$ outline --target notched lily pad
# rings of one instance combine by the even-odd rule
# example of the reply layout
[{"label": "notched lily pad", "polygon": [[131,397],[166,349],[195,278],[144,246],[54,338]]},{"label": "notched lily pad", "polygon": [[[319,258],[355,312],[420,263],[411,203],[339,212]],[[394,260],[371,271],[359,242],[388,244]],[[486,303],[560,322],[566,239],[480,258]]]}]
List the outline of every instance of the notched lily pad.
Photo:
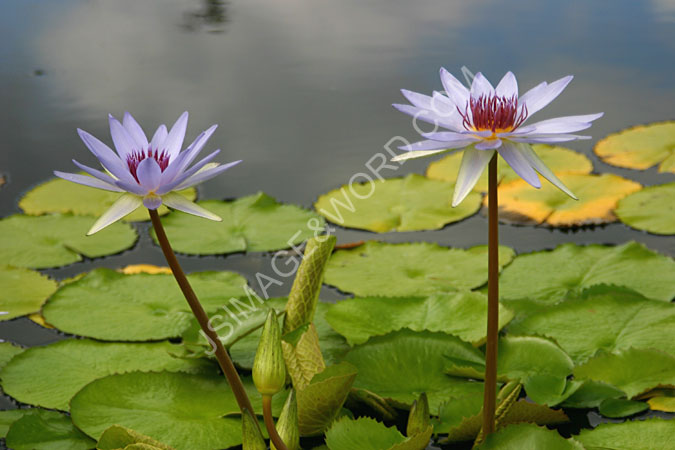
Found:
[{"label": "notched lily pad", "polygon": [[382,423],[367,417],[362,417],[355,420],[345,417],[335,422],[326,435],[326,444],[330,450],[418,450],[426,448],[432,434],[432,427],[418,434],[406,438],[394,427],[387,427]]},{"label": "notched lily pad", "polygon": [[316,210],[330,221],[344,227],[362,229],[376,232],[399,231],[411,231],[439,229],[450,223],[461,220],[476,213],[480,207],[480,195],[472,193],[456,208],[451,207],[454,184],[428,178],[415,174],[410,174],[405,177],[371,181],[367,183],[354,183],[329,192],[319,197],[314,206]]},{"label": "notched lily pad", "polygon": [[90,237],[85,234],[91,227],[97,218],[89,216],[78,216],[57,214],[40,216],[31,216],[17,214],[0,220],[0,235],[4,236],[0,243],[0,259],[2,263],[18,267],[37,268],[57,267],[80,261],[85,257],[93,258],[118,253],[129,248],[135,243],[137,236],[133,228],[127,224],[115,223]]},{"label": "notched lily pad", "polygon": [[[523,180],[517,180],[499,186],[499,220],[509,223],[544,224],[553,227],[569,227],[600,224],[616,221],[616,217],[613,212],[619,200],[641,189],[639,183],[611,174],[594,175],[590,174],[562,174],[558,177],[580,200],[574,200],[554,186],[548,183],[542,185],[541,189],[535,189]],[[487,198],[483,202],[487,207]]]},{"label": "notched lily pad", "polygon": [[667,235],[675,234],[675,182],[661,185],[650,186],[627,196],[619,201],[615,213],[622,222],[633,228],[647,231],[654,234]]},{"label": "notched lily pad", "polygon": [[[568,148],[543,144],[533,144],[532,148],[547,166],[557,175],[566,174],[589,174],[593,169],[592,162],[584,155]],[[456,152],[430,164],[427,169],[426,174],[428,178],[455,183],[461,163],[462,153]],[[507,183],[521,178],[510,167],[503,158],[498,158],[498,179],[500,183]],[[488,184],[487,171],[484,171],[475,186],[473,191],[482,192],[487,192]]]},{"label": "notched lily pad", "polygon": [[19,346],[13,344],[9,342],[0,342],[0,369],[2,369],[12,358],[18,354],[22,353],[25,349]]},{"label": "notched lily pad", "polygon": [[475,449],[478,450],[519,450],[526,449],[567,450],[584,450],[584,447],[573,439],[566,439],[559,435],[556,431],[548,429],[531,424],[517,424],[510,425],[486,437],[485,441]]},{"label": "notched lily pad", "polygon": [[582,430],[579,435],[573,437],[578,441],[588,450],[600,449],[605,450],[648,450],[673,448],[673,437],[675,433],[675,421],[656,418],[631,421],[620,423],[606,423],[590,430]]},{"label": "notched lily pad", "polygon": [[57,283],[49,278],[35,271],[23,268],[16,268],[9,266],[0,266],[0,286],[2,286],[2,290],[0,290],[0,321],[8,320],[17,317],[37,312],[39,311],[41,306],[46,300],[57,288]]},{"label": "notched lily pad", "polygon": [[6,443],[9,448],[16,450],[32,450],[36,449],[45,450],[88,450],[94,448],[96,443],[74,426],[69,416],[60,412],[38,409],[33,409],[14,422],[10,427],[6,439]]},{"label": "notched lily pad", "polygon": [[[302,242],[323,230],[325,220],[314,213],[294,205],[280,203],[263,192],[231,201],[223,201],[211,200],[198,202],[201,206],[223,218],[222,222],[210,221],[180,212],[167,215],[162,221],[174,250],[182,253],[207,255],[240,252],[257,252],[283,249]],[[152,231],[153,239],[157,239]]]},{"label": "notched lily pad", "polygon": [[[121,193],[111,192],[85,186],[58,178],[53,178],[37,186],[24,195],[19,202],[19,207],[28,215],[40,215],[50,213],[71,213],[76,215],[95,216],[101,216],[120,197]],[[139,208],[121,220],[128,222],[150,220],[146,208]],[[177,192],[194,202],[197,195],[196,189],[190,188]],[[157,211],[161,215],[168,213],[168,207],[160,206]]]},{"label": "notched lily pad", "polygon": [[[417,296],[460,291],[479,287],[487,282],[487,247],[480,246],[467,249],[449,248],[426,242],[414,243],[394,244],[369,241],[363,245],[350,249],[336,251],[328,262],[324,282],[333,285],[345,292],[350,292],[360,296]],[[514,256],[513,250],[507,247],[499,247],[500,263],[502,267],[510,262]]]},{"label": "notched lily pad", "polygon": [[608,136],[597,142],[594,150],[600,159],[611,165],[633,169],[643,170],[658,164],[658,172],[675,172],[675,121],[636,126]]}]

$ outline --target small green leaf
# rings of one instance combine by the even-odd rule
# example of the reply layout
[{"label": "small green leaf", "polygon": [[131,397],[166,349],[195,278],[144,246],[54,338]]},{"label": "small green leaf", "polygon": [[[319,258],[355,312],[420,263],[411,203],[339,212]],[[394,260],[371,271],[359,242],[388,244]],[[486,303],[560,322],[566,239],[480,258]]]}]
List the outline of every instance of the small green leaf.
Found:
[{"label": "small green leaf", "polygon": [[117,450],[121,448],[126,450],[128,445],[137,444],[145,444],[150,446],[154,449],[161,450],[174,450],[170,447],[160,442],[139,433],[135,431],[118,425],[113,425],[104,431],[97,444],[97,450]]},{"label": "small green leaf", "polygon": [[577,389],[562,403],[562,407],[579,408],[593,408],[598,407],[603,402],[608,399],[614,399],[626,396],[623,391],[609,384],[602,382],[590,380],[581,380],[577,383],[581,383]]},{"label": "small green leaf", "polygon": [[0,410],[0,438],[5,438],[10,426],[17,420],[22,417],[26,414],[32,413],[33,409],[13,409],[9,410]]},{"label": "small green leaf", "polygon": [[517,424],[508,426],[488,436],[482,444],[478,446],[476,450],[518,450],[529,449],[562,450],[584,450],[584,447],[572,439],[566,439],[559,435],[557,432],[531,424]]},{"label": "small green leaf", "polygon": [[394,427],[387,427],[383,424],[365,416],[355,420],[345,417],[335,422],[326,435],[326,444],[330,450],[422,450],[428,445],[432,431],[431,426],[422,433],[406,438]]},{"label": "small green leaf", "polygon": [[0,235],[4,236],[0,244],[0,262],[18,267],[45,268],[62,266],[80,261],[85,257],[93,258],[121,252],[132,246],[137,238],[136,232],[129,224],[115,223],[90,237],[85,235],[97,218],[88,216],[78,216],[54,214],[37,217],[17,214],[0,220]]},{"label": "small green leaf", "polygon": [[17,420],[11,425],[6,438],[7,446],[14,450],[89,450],[95,446],[95,442],[75,427],[67,415],[53,411],[35,409]]},{"label": "small green leaf", "polygon": [[611,398],[603,401],[600,405],[598,411],[604,416],[612,418],[621,418],[639,413],[649,409],[649,404],[645,402],[622,399]]},{"label": "small green leaf", "polygon": [[591,430],[582,430],[580,434],[574,438],[582,444],[588,450],[641,450],[672,449],[675,432],[675,421],[656,418],[632,421],[621,423],[610,423],[602,424]]},{"label": "small green leaf", "polygon": [[626,197],[619,201],[618,206],[615,213],[622,222],[633,228],[647,231],[651,233],[663,235],[670,235],[675,234],[675,182],[666,184],[647,187]]},{"label": "small green leaf", "polygon": [[0,266],[0,286],[2,286],[0,293],[0,321],[12,319],[16,317],[38,312],[41,306],[46,300],[57,288],[57,283],[49,278],[35,271],[22,268],[16,268],[8,266]]},{"label": "small green leaf", "polygon": [[[468,249],[448,248],[425,242],[416,243],[394,244],[369,241],[363,245],[347,250],[339,250],[334,253],[328,264],[325,277],[325,283],[337,286],[340,290],[362,296],[418,296],[472,289],[485,284],[487,280],[487,247],[481,246]],[[514,258],[514,251],[507,247],[500,247],[500,262],[503,267]]]},{"label": "small green leaf", "polygon": [[20,347],[9,342],[0,342],[0,370],[15,356],[23,352],[24,348]]},{"label": "small green leaf", "polygon": [[[188,254],[221,254],[239,252],[257,252],[283,249],[302,242],[323,230],[324,222],[322,218],[314,213],[293,205],[282,204],[263,193],[253,195],[226,202],[214,200],[197,202],[203,207],[222,218],[222,222],[211,221],[183,213],[171,213],[162,220],[170,242],[176,251]],[[153,239],[157,239],[152,231]]]}]

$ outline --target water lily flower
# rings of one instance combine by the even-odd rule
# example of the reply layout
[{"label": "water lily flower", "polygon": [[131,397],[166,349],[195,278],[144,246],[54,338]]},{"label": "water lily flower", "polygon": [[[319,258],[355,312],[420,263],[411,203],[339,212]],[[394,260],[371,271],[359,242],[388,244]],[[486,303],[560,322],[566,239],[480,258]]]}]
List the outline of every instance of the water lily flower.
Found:
[{"label": "water lily flower", "polygon": [[[532,143],[558,143],[591,137],[570,134],[591,127],[591,122],[601,117],[603,113],[562,117],[526,124],[528,119],[555,99],[565,88],[574,77],[568,76],[551,83],[542,82],[519,97],[516,78],[512,72],[507,72],[495,88],[481,73],[476,73],[469,90],[445,69],[441,67],[440,76],[446,95],[436,91],[430,96],[402,89],[403,96],[413,105],[393,104],[395,108],[422,121],[433,124],[436,129],[429,133],[420,132],[425,140],[398,148],[409,152],[396,156],[393,160],[398,161],[465,149],[460,167],[452,202],[453,207],[458,205],[472,190],[486,166],[497,151],[516,173],[532,186],[540,189],[541,185],[537,172],[568,195],[575,199],[574,195],[542,161],[531,148]],[[439,127],[446,130],[438,131]]]},{"label": "water lily flower", "polygon": [[105,172],[84,165],[73,159],[75,166],[92,176],[54,171],[55,175],[66,180],[92,187],[123,194],[96,222],[86,235],[91,235],[126,216],[142,205],[153,211],[163,204],[174,209],[219,222],[222,219],[176,192],[193,186],[218,175],[241,161],[236,161],[222,165],[210,162],[221,150],[216,150],[189,168],[217,127],[215,124],[199,135],[185,150],[181,151],[187,127],[188,113],[184,111],[169,131],[165,125],[159,125],[150,142],[136,120],[127,111],[121,122],[109,114],[110,132],[117,154],[96,137],[78,128],[79,135],[90,151],[97,157]]}]

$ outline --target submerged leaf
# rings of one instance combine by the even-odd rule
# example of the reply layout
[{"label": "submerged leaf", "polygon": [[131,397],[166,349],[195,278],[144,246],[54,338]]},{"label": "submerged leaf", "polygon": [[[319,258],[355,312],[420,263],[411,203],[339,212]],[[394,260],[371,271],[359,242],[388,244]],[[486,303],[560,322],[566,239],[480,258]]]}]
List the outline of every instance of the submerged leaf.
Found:
[{"label": "submerged leaf", "polygon": [[639,191],[631,194],[619,201],[615,213],[622,222],[633,228],[647,231],[654,234],[667,235],[675,234],[675,183],[664,184],[646,187]]},{"label": "submerged leaf", "polygon": [[0,290],[0,321],[8,320],[20,316],[32,313],[38,312],[41,306],[46,300],[57,288],[57,283],[49,278],[42,275],[38,272],[22,268],[16,268],[8,266],[0,266],[0,286],[2,286],[2,290]]}]

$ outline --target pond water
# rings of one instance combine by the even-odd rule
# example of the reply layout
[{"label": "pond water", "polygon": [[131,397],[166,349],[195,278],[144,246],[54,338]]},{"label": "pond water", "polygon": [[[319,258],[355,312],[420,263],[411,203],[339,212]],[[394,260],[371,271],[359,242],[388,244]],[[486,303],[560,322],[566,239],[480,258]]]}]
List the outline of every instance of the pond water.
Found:
[{"label": "pond water", "polygon": [[[110,143],[106,116],[130,111],[147,130],[176,119],[182,111],[189,110],[188,140],[215,122],[220,125],[208,148],[221,148],[220,162],[243,159],[245,163],[200,187],[200,198],[235,198],[262,190],[282,201],[310,207],[317,196],[348,182],[351,176],[365,170],[365,163],[395,136],[417,139],[409,118],[389,106],[402,100],[400,87],[424,93],[441,88],[437,72],[441,65],[457,75],[463,65],[496,81],[509,69],[517,75],[521,90],[574,73],[575,79],[562,96],[540,114],[542,118],[605,111],[589,131],[595,139],[568,145],[590,156],[597,172],[613,172],[647,185],[673,181],[673,175],[617,169],[601,162],[590,152],[596,139],[634,124],[672,119],[675,90],[672,80],[675,67],[675,4],[672,0],[616,1],[512,1],[297,0],[197,1],[5,0],[0,17],[0,98],[2,103],[0,170],[9,180],[0,191],[0,213],[3,217],[18,212],[17,200],[34,185],[51,177],[53,170],[73,171],[71,159],[95,163],[74,130],[82,128]],[[572,232],[501,224],[501,242],[521,252],[550,248],[562,243],[620,243],[634,239],[664,254],[675,255],[675,239],[637,232],[619,223]],[[440,231],[381,234],[337,229],[339,243],[375,239],[397,242],[422,240],[463,247],[486,243],[487,222],[480,214]],[[45,271],[57,279],[102,266],[114,268],[133,263],[165,264],[160,251],[143,232],[136,247],[119,255]],[[269,254],[254,254],[223,257],[180,257],[186,270],[230,269],[252,278],[257,271],[272,274]],[[59,339],[59,335],[23,319],[0,323],[0,337],[29,347]],[[417,160],[381,174],[388,177],[423,171],[430,160]],[[290,280],[269,293],[282,296],[290,289]],[[337,292],[324,287],[324,299],[340,298]],[[0,410],[11,406],[9,399],[0,399]]]}]

